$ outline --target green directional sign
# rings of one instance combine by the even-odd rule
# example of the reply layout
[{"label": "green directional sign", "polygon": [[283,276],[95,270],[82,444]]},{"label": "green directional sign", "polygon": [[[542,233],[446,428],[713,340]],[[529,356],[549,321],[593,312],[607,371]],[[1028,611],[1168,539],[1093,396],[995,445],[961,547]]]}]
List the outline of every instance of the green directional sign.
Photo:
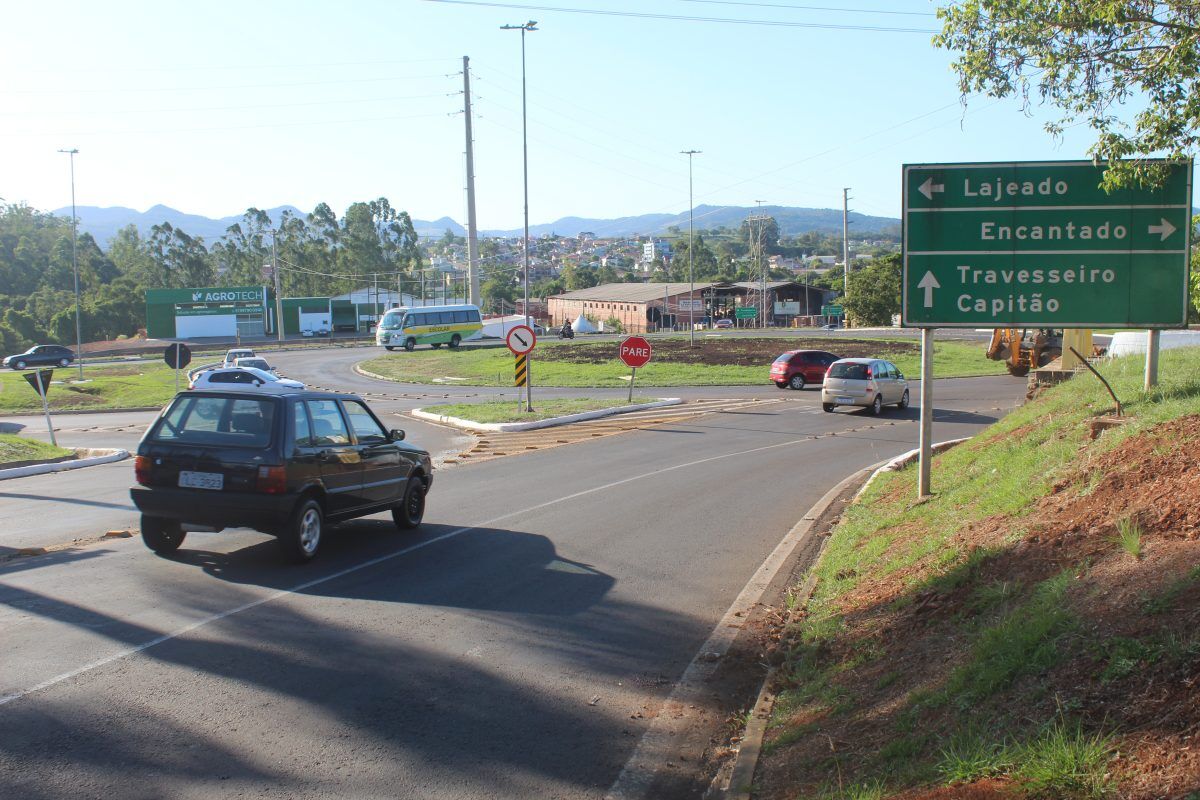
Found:
[{"label": "green directional sign", "polygon": [[1166,182],[1158,187],[1137,187],[1108,194],[1100,186],[1106,168],[1087,161],[904,165],[904,252],[902,324],[917,327],[1182,327],[1186,325],[1192,186],[1192,162],[1170,162]]},{"label": "green directional sign", "polygon": [[839,305],[823,305],[821,308],[821,316],[842,316],[844,312],[843,306]]},{"label": "green directional sign", "polygon": [[758,309],[755,307],[739,307],[735,309],[735,318],[740,319],[752,319],[758,317]]}]

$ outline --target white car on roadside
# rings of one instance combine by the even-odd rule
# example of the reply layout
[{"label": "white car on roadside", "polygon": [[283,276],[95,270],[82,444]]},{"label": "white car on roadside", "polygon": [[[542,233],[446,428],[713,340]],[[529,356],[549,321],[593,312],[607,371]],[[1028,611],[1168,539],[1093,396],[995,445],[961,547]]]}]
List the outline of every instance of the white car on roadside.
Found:
[{"label": "white car on roadside", "polygon": [[278,392],[294,391],[305,388],[305,384],[299,381],[279,377],[269,372],[251,367],[233,367],[229,368],[216,368],[198,373],[189,383],[189,390],[215,389]]},{"label": "white car on roadside", "polygon": [[238,359],[243,358],[253,358],[257,356],[252,349],[246,348],[235,348],[227,351],[222,365],[226,367],[232,367],[236,365]]}]

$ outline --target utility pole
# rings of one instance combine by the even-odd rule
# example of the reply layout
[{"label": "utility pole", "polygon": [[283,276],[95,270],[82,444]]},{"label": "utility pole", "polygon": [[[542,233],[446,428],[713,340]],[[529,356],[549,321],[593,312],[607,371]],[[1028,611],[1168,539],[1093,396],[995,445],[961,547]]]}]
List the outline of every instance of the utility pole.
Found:
[{"label": "utility pole", "polygon": [[469,57],[463,55],[464,103],[465,135],[466,139],[467,205],[469,303],[479,306],[480,296],[478,235],[476,218],[473,152],[473,143],[469,61]]},{"label": "utility pole", "polygon": [[692,166],[693,156],[702,152],[698,150],[687,150],[680,153],[688,155],[689,173],[689,324],[689,340],[690,346],[695,346],[694,305],[694,211],[693,188],[693,173]]},{"label": "utility pole", "polygon": [[[843,188],[843,254],[844,276],[844,290],[843,301],[849,297],[848,286],[848,277],[850,269],[849,257],[848,234],[848,213],[849,187]],[[843,302],[843,320],[847,319]]]},{"label": "utility pole", "polygon": [[[529,242],[528,168],[526,78],[525,33],[538,30],[535,21],[531,20],[524,24],[500,26],[504,30],[521,30],[522,97],[523,182],[524,190],[524,306],[525,325],[530,325],[529,310],[529,267],[530,263]],[[531,359],[527,359],[527,389],[527,412],[532,412],[532,398]]]},{"label": "utility pole", "polygon": [[[747,221],[751,240],[750,244],[752,257],[760,281],[760,296],[758,306],[760,315],[759,328],[765,328],[767,324],[767,308],[766,263],[763,257],[763,251],[766,221],[770,219],[769,215],[757,212],[750,215]],[[755,202],[760,209],[765,200],[756,200]]]},{"label": "utility pole", "polygon": [[272,268],[275,296],[277,339],[281,344],[284,340],[284,323],[282,312],[281,279],[279,271],[277,255],[277,232],[273,229],[271,230],[272,240]]},{"label": "utility pole", "polygon": [[80,151],[76,148],[70,149],[61,149],[57,152],[69,154],[70,163],[71,194],[72,208],[72,255],[74,282],[75,304],[75,314],[77,341],[76,357],[79,379],[83,380],[83,363],[84,355],[82,350],[80,306],[81,302],[77,254],[77,222],[74,175],[74,155]]}]

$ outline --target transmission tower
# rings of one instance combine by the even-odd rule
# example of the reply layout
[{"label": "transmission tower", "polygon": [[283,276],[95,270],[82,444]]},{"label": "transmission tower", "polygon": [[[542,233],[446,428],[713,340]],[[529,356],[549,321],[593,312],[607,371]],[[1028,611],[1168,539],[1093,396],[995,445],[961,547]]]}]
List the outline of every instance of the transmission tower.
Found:
[{"label": "transmission tower", "polygon": [[767,201],[755,200],[760,209],[748,216],[747,221],[750,237],[750,252],[754,273],[758,278],[760,283],[759,312],[759,327],[766,328],[768,304],[767,297],[767,262],[765,258],[765,232],[767,223],[773,218],[769,215],[761,213],[761,205]]}]

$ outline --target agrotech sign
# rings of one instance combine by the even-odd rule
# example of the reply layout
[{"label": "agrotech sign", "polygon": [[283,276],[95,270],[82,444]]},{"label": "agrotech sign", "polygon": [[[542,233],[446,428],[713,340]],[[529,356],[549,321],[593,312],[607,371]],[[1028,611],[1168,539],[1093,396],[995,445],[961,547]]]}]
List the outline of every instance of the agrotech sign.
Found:
[{"label": "agrotech sign", "polygon": [[1089,161],[904,165],[904,261],[902,287],[902,324],[917,327],[1183,327],[1187,318],[1192,186],[1192,162],[1165,162],[1169,175],[1161,187],[1134,187],[1107,194],[1100,186],[1106,169]]}]

